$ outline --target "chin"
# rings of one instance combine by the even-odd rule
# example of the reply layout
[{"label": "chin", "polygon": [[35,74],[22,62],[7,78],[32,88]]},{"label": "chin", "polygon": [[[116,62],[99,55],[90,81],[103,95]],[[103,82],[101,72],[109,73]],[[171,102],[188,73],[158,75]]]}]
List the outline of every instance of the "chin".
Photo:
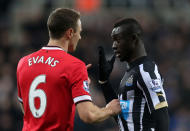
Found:
[{"label": "chin", "polygon": [[122,58],[119,58],[121,62],[126,61]]},{"label": "chin", "polygon": [[123,56],[124,57],[119,56],[121,57],[117,57],[119,58],[121,62],[127,61],[127,58]]}]

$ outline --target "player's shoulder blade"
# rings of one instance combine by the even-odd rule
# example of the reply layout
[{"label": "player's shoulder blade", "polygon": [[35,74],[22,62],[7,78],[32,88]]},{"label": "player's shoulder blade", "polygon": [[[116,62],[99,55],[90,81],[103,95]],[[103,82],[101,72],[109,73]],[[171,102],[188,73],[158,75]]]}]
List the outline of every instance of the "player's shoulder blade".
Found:
[{"label": "player's shoulder blade", "polygon": [[67,53],[66,56],[67,61],[72,65],[77,65],[75,64],[84,65],[86,64],[81,60],[74,56],[72,56],[72,55]]},{"label": "player's shoulder blade", "polygon": [[17,67],[17,69],[19,69],[23,67],[27,61],[27,60],[31,55],[35,53],[34,51],[33,53],[31,53],[27,55],[22,57],[19,61]]}]

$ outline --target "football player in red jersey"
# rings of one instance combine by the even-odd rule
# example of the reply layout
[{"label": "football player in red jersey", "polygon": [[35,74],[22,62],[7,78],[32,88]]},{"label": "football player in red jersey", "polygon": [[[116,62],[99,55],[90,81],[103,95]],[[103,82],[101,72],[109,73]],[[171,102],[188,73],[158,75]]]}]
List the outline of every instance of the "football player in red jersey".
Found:
[{"label": "football player in red jersey", "polygon": [[75,50],[78,42],[81,38],[80,33],[82,29],[81,25],[80,14],[76,11],[72,9],[62,8],[58,8],[51,13],[48,19],[47,25],[48,27],[50,39],[48,45],[37,51],[24,57],[19,61],[17,69],[18,98],[21,103],[22,108],[24,113],[24,120],[23,131],[42,131],[46,130],[67,131],[72,131],[74,122],[75,105],[77,109],[80,117],[83,121],[88,123],[99,122],[103,121],[109,117],[117,114],[121,112],[119,101],[115,99],[109,103],[104,108],[100,108],[93,104],[89,92],[89,87],[88,79],[87,68],[83,62],[75,57],[67,53],[67,50],[71,52]]}]

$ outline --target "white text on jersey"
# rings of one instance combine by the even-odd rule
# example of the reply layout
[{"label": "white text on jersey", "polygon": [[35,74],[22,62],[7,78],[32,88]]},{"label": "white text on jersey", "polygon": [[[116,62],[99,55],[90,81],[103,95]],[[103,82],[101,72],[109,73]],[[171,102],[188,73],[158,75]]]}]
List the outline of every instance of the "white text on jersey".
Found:
[{"label": "white text on jersey", "polygon": [[43,64],[47,64],[51,66],[51,67],[55,67],[58,62],[59,64],[59,61],[58,60],[54,60],[56,59],[52,57],[45,58],[44,56],[36,56],[38,57],[33,57],[28,59],[28,65],[31,66],[34,64],[42,63]]}]

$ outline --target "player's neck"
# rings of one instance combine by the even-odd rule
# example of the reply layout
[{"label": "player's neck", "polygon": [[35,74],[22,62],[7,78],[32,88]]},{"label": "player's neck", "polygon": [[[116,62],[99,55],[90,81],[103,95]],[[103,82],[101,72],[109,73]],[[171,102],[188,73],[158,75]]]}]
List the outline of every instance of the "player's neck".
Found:
[{"label": "player's neck", "polygon": [[145,51],[144,44],[141,44],[141,45],[137,47],[131,58],[131,59],[128,60],[129,64],[130,63],[143,56],[147,56],[146,49]]},{"label": "player's neck", "polygon": [[66,41],[60,40],[50,39],[47,45],[50,46],[57,46],[61,48],[65,51],[67,52],[68,50],[68,42]]}]

